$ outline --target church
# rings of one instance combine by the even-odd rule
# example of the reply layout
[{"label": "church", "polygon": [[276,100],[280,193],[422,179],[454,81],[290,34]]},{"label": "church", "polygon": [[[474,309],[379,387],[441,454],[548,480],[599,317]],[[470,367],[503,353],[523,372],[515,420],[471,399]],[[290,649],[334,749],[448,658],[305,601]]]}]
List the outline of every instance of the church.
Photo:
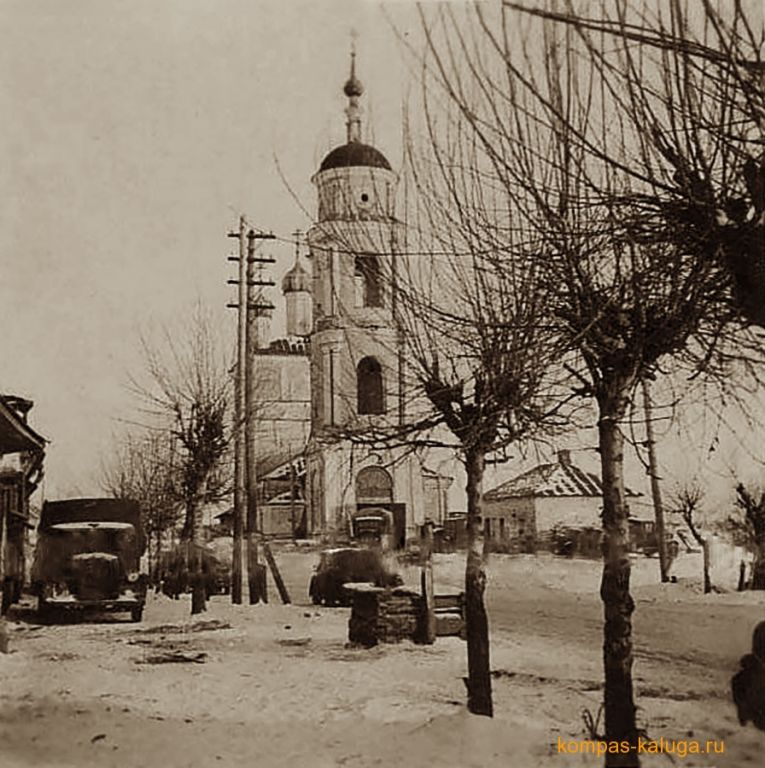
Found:
[{"label": "church", "polygon": [[[411,393],[405,392],[405,340],[396,323],[396,263],[405,249],[405,230],[395,213],[397,176],[386,157],[378,149],[362,141],[360,99],[364,91],[355,71],[355,53],[351,54],[351,73],[343,89],[346,99],[346,141],[326,154],[312,179],[318,198],[315,222],[307,234],[309,271],[305,267],[298,248],[294,265],[280,284],[286,305],[287,339],[268,340],[269,314],[258,317],[259,346],[255,368],[258,393],[258,473],[261,491],[261,526],[264,533],[286,533],[299,517],[301,534],[338,542],[354,536],[354,521],[372,508],[388,510],[391,544],[399,549],[417,536],[420,525],[427,519],[442,523],[448,512],[448,490],[454,479],[441,468],[449,464],[449,457],[429,455],[405,445],[373,445],[364,436],[406,426]],[[282,492],[272,497],[263,488],[280,488]]]}]

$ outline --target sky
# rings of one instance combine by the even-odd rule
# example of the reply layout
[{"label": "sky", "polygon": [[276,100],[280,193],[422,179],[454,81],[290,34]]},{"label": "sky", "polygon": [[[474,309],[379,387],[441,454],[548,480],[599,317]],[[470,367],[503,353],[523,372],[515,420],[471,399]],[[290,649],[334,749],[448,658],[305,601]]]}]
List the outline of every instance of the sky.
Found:
[{"label": "sky", "polygon": [[[226,237],[243,212],[255,226],[278,234],[268,252],[278,260],[271,275],[277,280],[293,263],[292,231],[308,229],[316,201],[310,179],[327,150],[345,140],[343,84],[347,78],[352,35],[358,50],[357,73],[364,84],[364,137],[384,152],[394,167],[400,167],[402,110],[412,79],[397,34],[416,41],[418,22],[412,3],[402,0],[382,6],[371,0],[70,0],[4,0],[0,5],[0,109],[5,118],[0,138],[0,175],[4,204],[0,210],[0,391],[33,398],[32,425],[49,440],[44,493],[49,498],[97,493],[101,465],[136,404],[126,383],[142,366],[138,335],[152,325],[178,323],[200,299],[234,338],[234,318],[225,303],[234,300],[234,287],[226,285],[236,266],[225,260],[235,242]],[[664,463],[671,477],[707,470],[714,431],[697,425],[690,430],[660,428]],[[717,446],[714,471],[722,478],[742,455],[750,465],[757,440],[742,423]],[[587,468],[598,470],[592,434],[570,441]],[[638,464],[631,462],[633,482],[645,480]]]},{"label": "sky", "polygon": [[[215,1],[5,0],[0,6],[0,109],[5,117],[0,144],[0,182],[5,193],[0,218],[0,391],[22,394],[36,401],[31,422],[49,441],[46,478],[47,496],[96,492],[101,459],[134,403],[126,389],[127,376],[142,364],[136,338],[149,323],[175,322],[200,298],[225,323],[233,323],[232,311],[224,309],[235,289],[225,283],[237,267],[225,259],[237,242],[225,237],[243,212],[251,223],[287,239],[295,229],[307,230],[316,199],[309,179],[330,147],[345,141],[343,85],[348,76],[352,32],[358,48],[358,74],[365,84],[365,125],[369,135],[396,165],[401,155],[401,101],[407,79],[396,36],[378,4],[372,2],[220,0]],[[268,250],[277,260],[272,273],[277,279],[291,265],[295,247],[279,240]]]}]

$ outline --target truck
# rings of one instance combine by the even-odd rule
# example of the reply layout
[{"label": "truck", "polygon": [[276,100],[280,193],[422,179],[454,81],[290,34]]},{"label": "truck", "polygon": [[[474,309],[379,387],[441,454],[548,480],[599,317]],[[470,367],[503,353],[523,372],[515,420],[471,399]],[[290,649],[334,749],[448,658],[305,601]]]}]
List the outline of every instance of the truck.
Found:
[{"label": "truck", "polygon": [[145,603],[148,579],[140,570],[140,560],[146,549],[146,538],[142,524],[140,506],[134,501],[109,498],[80,498],[45,502],[41,511],[32,571],[32,588],[38,599],[38,612],[43,617],[50,617],[58,612],[79,612],[129,611],[133,621],[141,621]]}]

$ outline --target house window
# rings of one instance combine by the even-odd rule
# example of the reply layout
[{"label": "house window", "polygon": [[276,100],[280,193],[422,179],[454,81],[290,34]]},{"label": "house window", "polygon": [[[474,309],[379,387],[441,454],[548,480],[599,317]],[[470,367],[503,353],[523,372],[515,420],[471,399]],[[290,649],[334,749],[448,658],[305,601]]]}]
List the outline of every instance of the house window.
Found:
[{"label": "house window", "polygon": [[507,537],[506,534],[506,521],[504,517],[499,517],[499,536],[500,540],[505,541]]},{"label": "house window", "polygon": [[364,357],[357,366],[357,410],[359,415],[376,414],[381,414],[385,412],[383,377],[381,366],[377,359],[373,357]]},{"label": "house window", "polygon": [[356,257],[354,272],[354,281],[356,288],[356,305],[364,307],[383,307],[380,263],[376,256],[368,254]]}]

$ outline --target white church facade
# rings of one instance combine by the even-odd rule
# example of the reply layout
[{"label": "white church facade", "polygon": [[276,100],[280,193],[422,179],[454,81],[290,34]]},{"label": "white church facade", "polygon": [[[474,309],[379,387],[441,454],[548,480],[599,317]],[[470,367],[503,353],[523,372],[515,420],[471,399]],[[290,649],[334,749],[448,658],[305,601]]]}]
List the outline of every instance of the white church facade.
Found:
[{"label": "white church facade", "polygon": [[419,526],[428,518],[440,523],[446,516],[451,477],[425,465],[423,453],[405,445],[372,444],[365,438],[374,433],[388,432],[408,423],[404,340],[395,317],[397,257],[405,248],[404,229],[395,214],[396,175],[382,152],[361,141],[361,84],[356,76],[352,57],[351,74],[343,89],[348,101],[346,112],[346,142],[327,153],[313,179],[318,198],[317,219],[307,235],[311,273],[310,277],[297,254],[295,264],[281,282],[286,305],[288,339],[261,345],[257,367],[265,372],[261,386],[262,414],[259,431],[261,453],[300,462],[305,533],[339,541],[351,534],[353,519],[373,507],[388,510],[392,522],[391,543],[400,548],[417,535]]}]

